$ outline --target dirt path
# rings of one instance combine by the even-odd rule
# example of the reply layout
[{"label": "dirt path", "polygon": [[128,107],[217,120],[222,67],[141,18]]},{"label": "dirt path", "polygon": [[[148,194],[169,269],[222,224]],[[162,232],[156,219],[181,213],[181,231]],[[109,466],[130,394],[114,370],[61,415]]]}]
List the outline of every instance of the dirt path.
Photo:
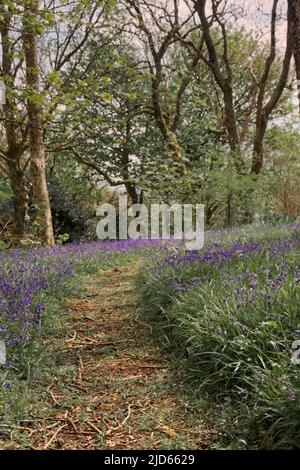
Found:
[{"label": "dirt path", "polygon": [[154,346],[149,343],[149,331],[139,320],[139,313],[136,306],[133,279],[137,267],[128,266],[105,272],[86,279],[84,299],[66,301],[64,307],[68,314],[66,324],[55,341],[57,350],[65,349],[58,357],[55,379],[44,385],[43,400],[40,411],[35,411],[31,422],[23,423],[22,448],[45,449],[168,449],[208,448],[216,436],[213,430],[205,430],[196,409],[186,400],[178,398],[176,391],[177,386],[173,383],[168,368],[168,364]]}]

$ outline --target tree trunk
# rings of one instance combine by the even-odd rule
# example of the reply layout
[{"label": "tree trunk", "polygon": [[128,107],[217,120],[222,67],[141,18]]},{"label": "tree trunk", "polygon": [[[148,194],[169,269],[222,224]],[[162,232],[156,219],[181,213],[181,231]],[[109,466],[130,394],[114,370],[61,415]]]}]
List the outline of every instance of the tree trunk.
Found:
[{"label": "tree trunk", "polygon": [[25,235],[26,223],[26,217],[28,205],[28,200],[27,191],[24,172],[20,169],[16,167],[17,158],[15,159],[8,160],[8,166],[9,170],[10,182],[13,193],[14,215],[13,231],[12,235],[13,235],[12,245],[19,245],[23,239]]},{"label": "tree trunk", "polygon": [[206,201],[205,208],[205,223],[207,227],[211,226],[214,214],[218,207],[216,203],[212,202],[211,204],[209,201]]},{"label": "tree trunk", "polygon": [[241,175],[245,172],[245,165],[242,156],[241,150],[239,133],[237,127],[236,115],[234,106],[234,102],[232,86],[228,84],[226,84],[223,91],[224,103],[224,126],[226,131],[227,139],[231,152],[233,156],[234,165],[237,173]]},{"label": "tree trunk", "polygon": [[4,107],[4,115],[9,118],[5,122],[5,128],[8,147],[6,157],[6,161],[9,172],[10,185],[13,193],[14,215],[13,231],[12,235],[13,235],[12,245],[19,245],[25,236],[26,226],[26,216],[28,205],[28,198],[25,177],[25,173],[22,168],[21,161],[23,150],[22,145],[17,142],[17,133],[15,124],[11,116],[13,116],[10,112],[10,105],[8,101]]},{"label": "tree trunk", "polygon": [[125,183],[126,190],[131,200],[132,204],[137,204],[141,203],[140,198],[136,189],[136,187],[134,184],[130,183]]},{"label": "tree trunk", "polygon": [[227,85],[223,93],[224,97],[224,109],[225,113],[224,118],[224,124],[227,134],[228,143],[232,152],[236,152],[240,151],[240,142],[239,135],[237,130],[236,119],[235,113],[232,87]]},{"label": "tree trunk", "polygon": [[186,171],[186,168],[184,163],[182,161],[182,150],[175,133],[169,129],[168,128],[167,135],[167,149],[172,159],[173,160],[179,164],[181,164],[180,166],[180,170],[183,175]]},{"label": "tree trunk", "polygon": [[23,25],[23,42],[26,66],[26,79],[28,90],[30,94],[27,101],[27,109],[29,125],[29,134],[31,163],[30,167],[34,200],[37,220],[39,223],[38,235],[41,242],[48,245],[54,245],[54,238],[50,203],[46,179],[46,167],[45,150],[43,134],[43,116],[42,109],[39,103],[39,71],[37,41],[37,34],[34,24],[38,19],[37,13],[38,7],[38,0],[33,0],[25,6]]},{"label": "tree trunk", "polygon": [[183,155],[182,150],[177,137],[176,133],[174,129],[172,129],[172,124],[169,117],[163,110],[162,107],[160,92],[160,86],[162,79],[162,67],[160,62],[156,66],[156,76],[152,78],[152,101],[154,112],[154,119],[166,143],[167,152],[168,156],[176,165],[177,171],[179,176],[183,176],[186,172],[186,168],[185,164],[183,160]]},{"label": "tree trunk", "polygon": [[267,120],[262,113],[257,119],[255,137],[253,147],[253,156],[252,160],[251,173],[255,175],[259,174],[263,166],[264,154],[264,139],[267,128]]},{"label": "tree trunk", "polygon": [[[15,111],[17,108],[12,96],[6,96],[5,104],[3,106],[4,119],[3,124],[5,131],[7,146],[5,160],[8,170],[8,175],[10,179],[10,183],[13,194],[14,213],[13,228],[13,239],[11,244],[15,246],[20,244],[25,235],[25,221],[27,210],[27,194],[24,171],[21,164],[21,160],[24,150],[22,141],[19,137],[19,130],[16,122]],[[13,65],[13,42],[10,37],[10,30],[12,18],[12,13],[4,9],[5,13],[0,24],[0,28],[2,51],[2,65],[4,77],[9,77],[9,83],[12,88],[14,84]]]},{"label": "tree trunk", "polygon": [[226,206],[226,226],[230,227],[232,224],[232,194],[230,190],[227,195]]}]

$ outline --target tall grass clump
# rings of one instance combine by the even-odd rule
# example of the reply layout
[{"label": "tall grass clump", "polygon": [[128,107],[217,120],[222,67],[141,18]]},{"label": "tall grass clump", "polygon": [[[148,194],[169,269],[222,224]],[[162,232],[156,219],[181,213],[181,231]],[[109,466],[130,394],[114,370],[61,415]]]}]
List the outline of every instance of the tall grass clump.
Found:
[{"label": "tall grass clump", "polygon": [[221,233],[210,233],[205,248],[202,252],[193,252],[169,254],[144,267],[138,279],[140,298],[146,316],[161,343],[173,351],[193,389],[213,403],[225,407],[231,406],[232,417],[227,419],[228,432],[243,435],[243,441],[248,446],[258,446],[270,448],[300,448],[300,345],[300,294],[300,246],[298,226],[289,226],[281,230],[260,232],[234,230],[230,240],[230,233],[226,233],[226,240],[222,243],[218,238]]}]

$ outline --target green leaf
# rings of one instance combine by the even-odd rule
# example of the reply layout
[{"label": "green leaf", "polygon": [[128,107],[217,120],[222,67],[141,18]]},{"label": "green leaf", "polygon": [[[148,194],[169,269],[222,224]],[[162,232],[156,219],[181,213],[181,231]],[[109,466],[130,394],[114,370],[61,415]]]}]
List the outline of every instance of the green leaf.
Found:
[{"label": "green leaf", "polygon": [[104,102],[109,103],[113,102],[112,101],[112,96],[111,94],[107,92],[103,92],[101,95],[104,101]]},{"label": "green leaf", "polygon": [[36,93],[31,93],[28,97],[28,101],[35,104],[39,106],[43,106],[44,104],[44,98],[40,93],[34,92]]},{"label": "green leaf", "polygon": [[12,193],[9,185],[8,182],[3,181],[5,182],[0,182],[0,201],[2,200],[6,200],[11,198],[12,197]]}]

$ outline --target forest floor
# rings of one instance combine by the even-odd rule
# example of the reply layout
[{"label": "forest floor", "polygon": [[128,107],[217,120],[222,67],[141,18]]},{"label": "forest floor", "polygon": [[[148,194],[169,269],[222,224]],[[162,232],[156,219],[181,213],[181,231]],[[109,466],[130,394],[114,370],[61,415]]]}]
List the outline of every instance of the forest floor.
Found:
[{"label": "forest floor", "polygon": [[45,347],[55,351],[56,361],[51,372],[42,383],[37,384],[36,394],[40,388],[38,405],[34,400],[29,417],[19,424],[4,445],[6,449],[18,448],[43,449],[106,449],[110,450],[143,449],[198,449],[217,448],[220,437],[215,429],[209,429],[201,417],[197,402],[190,399],[183,393],[184,385],[176,382],[167,357],[163,356],[151,339],[149,328],[142,323],[140,313],[136,304],[134,278],[139,266],[131,264],[113,269],[85,278],[82,297],[63,301],[61,305],[67,314],[63,323],[56,333],[45,340]]}]

